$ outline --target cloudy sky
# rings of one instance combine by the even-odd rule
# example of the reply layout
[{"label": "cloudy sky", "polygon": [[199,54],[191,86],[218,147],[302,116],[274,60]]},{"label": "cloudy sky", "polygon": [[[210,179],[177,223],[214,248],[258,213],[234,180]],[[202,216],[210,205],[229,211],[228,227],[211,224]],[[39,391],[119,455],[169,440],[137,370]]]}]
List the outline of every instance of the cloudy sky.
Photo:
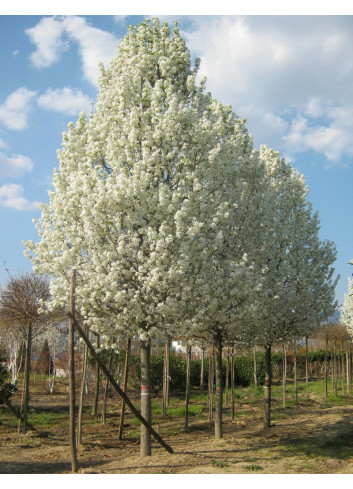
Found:
[{"label": "cloudy sky", "polygon": [[[230,15],[164,15],[159,17],[164,21],[178,20],[182,33],[193,56],[201,58],[200,77],[207,77],[207,89],[223,102],[230,104],[239,117],[246,118],[249,132],[253,134],[255,146],[266,144],[281,152],[305,177],[310,190],[309,197],[321,218],[321,238],[335,241],[338,251],[336,270],[342,277],[337,288],[337,299],[341,304],[353,267],[347,263],[353,259],[353,50],[353,17],[349,15]],[[0,15],[1,66],[0,89],[0,225],[2,231],[0,245],[0,285],[7,279],[3,261],[13,274],[31,271],[31,264],[24,258],[22,240],[38,239],[32,220],[39,217],[38,202],[47,202],[53,168],[57,166],[56,151],[61,145],[62,134],[70,121],[75,121],[80,111],[93,111],[98,89],[99,61],[108,66],[129,24],[139,24],[145,16],[107,15],[34,15]]]}]

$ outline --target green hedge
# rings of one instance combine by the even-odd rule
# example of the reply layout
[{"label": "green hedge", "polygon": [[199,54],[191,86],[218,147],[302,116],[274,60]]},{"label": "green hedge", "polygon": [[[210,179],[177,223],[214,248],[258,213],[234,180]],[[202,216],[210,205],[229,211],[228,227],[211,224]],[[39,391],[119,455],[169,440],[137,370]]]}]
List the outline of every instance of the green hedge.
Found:
[{"label": "green hedge", "polygon": [[[235,384],[239,386],[248,386],[254,384],[254,360],[253,355],[234,355]],[[171,354],[170,361],[170,393],[184,392],[185,388],[186,368],[186,360],[182,357]],[[156,393],[162,390],[163,382],[163,355],[151,356],[151,382],[152,390]],[[130,385],[139,390],[140,380],[140,357],[131,353],[130,366]],[[191,360],[191,367],[190,378],[192,387],[196,388],[200,387],[201,360]],[[264,352],[256,352],[257,372],[257,379],[258,385],[263,385],[264,381]],[[323,362],[325,359],[325,350],[319,350],[314,352],[308,352],[308,358],[309,362]],[[281,370],[283,357],[282,352],[273,352],[271,357],[272,359],[272,367],[276,366]],[[118,355],[114,355],[114,362],[115,366],[119,363],[122,372],[125,356],[125,350],[121,350]],[[206,356],[204,371],[204,387],[206,390],[208,383],[208,378],[209,360]],[[297,356],[298,369],[305,364],[305,355],[302,354]],[[223,360],[222,374],[224,387],[226,380],[226,360]],[[100,356],[104,361],[107,366],[109,355],[107,351],[101,351]],[[287,354],[287,359],[288,365],[293,364],[293,357]],[[89,359],[91,366],[94,362],[93,358]],[[328,352],[328,359],[330,359],[330,352]],[[229,374],[229,386],[230,384],[230,372]]]}]

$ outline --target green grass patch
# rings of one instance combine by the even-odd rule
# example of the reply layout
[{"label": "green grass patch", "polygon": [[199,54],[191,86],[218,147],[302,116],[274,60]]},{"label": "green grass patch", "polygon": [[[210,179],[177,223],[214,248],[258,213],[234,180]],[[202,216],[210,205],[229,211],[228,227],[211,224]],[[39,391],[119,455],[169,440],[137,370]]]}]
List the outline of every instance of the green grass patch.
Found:
[{"label": "green grass patch", "polygon": [[227,462],[220,461],[214,460],[216,459],[211,459],[210,461],[211,465],[212,465],[219,468],[223,468],[228,466]]},{"label": "green grass patch", "polygon": [[254,464],[250,464],[252,465],[245,466],[244,468],[249,471],[262,471],[263,469],[260,465]]}]

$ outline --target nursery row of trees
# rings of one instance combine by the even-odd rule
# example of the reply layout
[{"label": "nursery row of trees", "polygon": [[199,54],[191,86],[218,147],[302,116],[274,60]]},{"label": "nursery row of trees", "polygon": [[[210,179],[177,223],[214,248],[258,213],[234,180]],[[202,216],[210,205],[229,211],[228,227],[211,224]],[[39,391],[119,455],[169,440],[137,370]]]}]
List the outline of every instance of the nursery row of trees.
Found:
[{"label": "nursery row of trees", "polygon": [[[50,300],[43,300],[42,312],[68,311],[71,303],[71,323],[96,334],[100,348],[116,349],[119,336],[139,337],[141,368],[141,413],[146,420],[150,420],[150,342],[152,338],[183,338],[190,348],[197,341],[213,342],[215,352],[215,439],[222,438],[222,349],[235,344],[265,347],[265,426],[270,427],[271,373],[271,345],[307,337],[335,310],[333,264],[337,255],[333,243],[319,239],[319,215],[313,212],[304,178],[275,151],[265,146],[256,149],[242,119],[205,90],[205,81],[197,82],[198,59],[192,68],[190,53],[175,24],[174,30],[154,19],[130,28],[109,68],[102,67],[96,111],[88,117],[82,113],[75,125],[70,123],[58,153],[59,169],[54,171],[50,203],[41,205],[42,216],[36,224],[40,241],[24,243],[35,273],[50,276]],[[141,434],[141,456],[151,455],[150,433],[143,424]],[[74,295],[71,280],[76,269]]]}]

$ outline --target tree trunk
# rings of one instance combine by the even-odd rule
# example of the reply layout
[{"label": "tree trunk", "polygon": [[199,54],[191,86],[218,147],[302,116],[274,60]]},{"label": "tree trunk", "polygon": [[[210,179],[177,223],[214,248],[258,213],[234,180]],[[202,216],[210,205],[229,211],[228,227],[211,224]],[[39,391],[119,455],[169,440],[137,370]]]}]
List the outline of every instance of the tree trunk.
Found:
[{"label": "tree trunk", "polygon": [[265,370],[264,393],[264,428],[266,429],[271,427],[271,385],[272,379],[271,356],[271,345],[267,345],[265,348]]},{"label": "tree trunk", "polygon": [[[125,394],[127,390],[128,380],[129,367],[131,350],[131,338],[128,338],[125,359],[124,372],[123,387],[123,391]],[[126,404],[124,399],[122,399],[121,410],[120,420],[119,425],[118,440],[122,440],[123,428],[124,423],[125,405]]]},{"label": "tree trunk", "polygon": [[215,439],[219,441],[222,437],[222,402],[223,398],[222,389],[222,335],[220,331],[214,336],[215,356],[215,363],[216,385],[216,391],[215,414]]},{"label": "tree trunk", "polygon": [[206,348],[202,347],[201,352],[201,362],[200,381],[200,393],[203,394],[204,390],[204,372],[205,354],[205,349]]},{"label": "tree trunk", "polygon": [[[92,408],[92,415],[97,415],[98,407],[99,394],[100,380],[100,372],[99,363],[95,361],[95,385],[94,400]],[[98,349],[100,346],[100,337],[101,336],[97,335],[97,342],[96,344]]]},{"label": "tree trunk", "polygon": [[224,406],[226,406],[228,405],[228,401],[229,383],[229,369],[230,363],[229,348],[227,349],[226,368],[225,387],[225,399]]},{"label": "tree trunk", "polygon": [[257,368],[256,351],[256,344],[254,347],[254,354],[253,352],[254,360],[254,384],[256,388],[258,384],[257,379]]},{"label": "tree trunk", "polygon": [[351,376],[350,367],[350,356],[349,349],[350,347],[347,342],[346,355],[346,369],[347,373],[346,377],[347,383],[347,395],[349,396],[351,395],[351,391],[350,384],[351,386],[350,380]]},{"label": "tree trunk", "polygon": [[232,420],[234,420],[235,410],[235,374],[234,367],[235,369],[234,362],[234,347],[232,347],[231,354],[231,416]]},{"label": "tree trunk", "polygon": [[328,396],[328,336],[326,333],[325,342],[325,397],[327,400]]},{"label": "tree trunk", "polygon": [[170,360],[170,341],[168,335],[165,339],[164,352],[163,378],[163,389],[162,412],[162,416],[166,417],[167,413],[166,411],[169,403],[169,394]]},{"label": "tree trunk", "polygon": [[344,397],[345,393],[345,370],[344,345],[343,338],[341,341],[341,351],[342,357],[341,361],[342,361],[341,367],[342,377],[342,394]]},{"label": "tree trunk", "polygon": [[70,312],[73,319],[70,318],[69,323],[69,342],[68,346],[69,352],[69,390],[70,424],[69,434],[70,440],[70,449],[72,472],[74,473],[78,471],[77,454],[76,446],[75,425],[75,374],[74,351],[74,330],[73,321],[75,317],[75,296],[76,274],[76,270],[72,268],[70,299]]},{"label": "tree trunk", "polygon": [[213,421],[213,394],[214,376],[213,355],[213,353],[209,355],[209,365],[208,386],[208,421],[211,422]]},{"label": "tree trunk", "polygon": [[[109,385],[109,381],[110,380],[106,379],[105,387],[104,390],[103,401],[101,419],[101,425],[105,425],[106,421],[106,408],[108,395]],[[114,352],[112,348],[111,350],[109,360],[108,369],[109,373],[111,372],[113,361]],[[114,340],[113,338],[113,342],[115,342]]]},{"label": "tree trunk", "polygon": [[24,388],[23,407],[21,415],[22,415],[22,424],[20,418],[19,422],[19,427],[21,427],[21,432],[26,433],[27,428],[27,424],[29,401],[29,394],[30,372],[30,365],[32,342],[32,325],[33,324],[29,323],[27,329],[26,345],[25,356],[24,384]]},{"label": "tree trunk", "polygon": [[283,346],[283,409],[287,408],[286,407],[286,385],[287,367],[287,362],[286,349],[284,343]]},{"label": "tree trunk", "polygon": [[[151,407],[150,384],[150,340],[145,341],[141,340],[140,341],[141,374],[141,413],[148,423],[151,424]],[[145,426],[141,425],[140,446],[140,457],[151,456],[151,436]]]},{"label": "tree trunk", "polygon": [[336,338],[334,341],[334,389],[335,395],[337,398],[337,367],[336,350]]},{"label": "tree trunk", "polygon": [[[87,371],[87,367],[88,349],[86,343],[83,346],[83,352],[82,371],[80,391],[79,408],[78,414],[77,431],[77,444],[79,447],[82,443],[82,423],[83,409],[84,401],[85,387]],[[88,335],[88,328],[86,325],[85,332]]]},{"label": "tree trunk", "polygon": [[306,395],[308,401],[309,399],[309,375],[308,352],[308,336],[306,336],[305,339],[305,357],[306,375]]},{"label": "tree trunk", "polygon": [[191,355],[191,347],[188,343],[187,345],[186,354],[186,381],[185,402],[185,412],[184,425],[184,429],[187,430],[188,428],[188,411],[190,395],[190,377]]},{"label": "tree trunk", "polygon": [[294,397],[295,403],[297,406],[298,402],[298,398],[297,379],[297,340],[294,340],[294,373],[293,371],[294,379]]}]

